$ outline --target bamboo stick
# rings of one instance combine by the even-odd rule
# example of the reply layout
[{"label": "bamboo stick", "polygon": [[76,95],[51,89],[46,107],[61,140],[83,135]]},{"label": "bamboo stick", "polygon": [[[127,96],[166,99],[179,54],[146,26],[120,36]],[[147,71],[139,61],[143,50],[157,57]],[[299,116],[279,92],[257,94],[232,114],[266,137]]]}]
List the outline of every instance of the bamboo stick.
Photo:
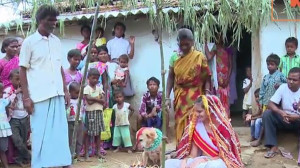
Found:
[{"label": "bamboo stick", "polygon": [[[83,79],[81,83],[80,91],[79,96],[76,113],[76,115],[72,140],[71,152],[72,156],[72,162],[74,165],[74,161],[75,155],[74,156],[76,145],[77,129],[80,112],[82,99],[83,99],[83,95],[84,85],[86,82],[87,72],[88,66],[90,59],[91,47],[94,40],[95,32],[98,18],[99,8],[99,4],[100,4],[99,0],[97,0],[97,6],[94,17],[93,22],[90,39],[88,46],[89,46],[88,48],[86,62],[84,68]],[[89,151],[84,151],[87,152]]]},{"label": "bamboo stick", "polygon": [[[157,19],[156,26],[158,30],[159,38],[158,42],[160,47],[161,66],[162,87],[162,121],[163,119],[162,126],[162,130],[163,136],[166,137],[166,119],[167,115],[166,114],[165,95],[165,72],[166,72],[164,68],[164,57],[162,41],[163,35],[162,36],[163,26],[163,22],[161,17],[162,15],[162,8],[163,0],[155,0],[156,11],[156,15]],[[165,158],[166,144],[166,140],[167,139],[163,138],[162,142],[161,159],[161,167],[164,168],[165,168]]]}]

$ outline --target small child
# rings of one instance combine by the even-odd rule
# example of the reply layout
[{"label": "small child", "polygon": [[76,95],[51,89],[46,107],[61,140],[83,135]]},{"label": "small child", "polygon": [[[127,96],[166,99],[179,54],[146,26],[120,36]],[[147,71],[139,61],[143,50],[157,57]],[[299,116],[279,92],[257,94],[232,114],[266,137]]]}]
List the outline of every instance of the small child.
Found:
[{"label": "small child", "polygon": [[96,35],[95,46],[98,47],[99,47],[106,44],[107,41],[105,37],[104,36],[104,29],[102,27],[98,27],[96,30]]},{"label": "small child", "polygon": [[82,161],[80,159],[80,151],[82,147],[83,139],[83,129],[82,116],[82,112],[83,106],[81,106],[78,125],[77,129],[74,128],[75,124],[75,120],[76,116],[78,99],[80,88],[80,84],[76,82],[73,82],[69,84],[69,86],[70,102],[70,106],[68,107],[66,112],[67,112],[68,127],[69,133],[69,144],[71,149],[72,143],[73,133],[75,129],[77,131],[76,146],[75,152],[78,161]]},{"label": "small child", "polygon": [[300,56],[296,54],[295,50],[296,51],[298,46],[298,42],[297,38],[293,37],[289,37],[285,42],[285,45],[287,54],[281,57],[280,62],[279,68],[281,72],[286,76],[284,77],[288,77],[289,70],[295,67],[300,67]]},{"label": "small child", "polygon": [[147,84],[148,91],[143,95],[141,105],[139,111],[139,124],[141,124],[143,128],[144,127],[154,127],[160,129],[161,129],[162,123],[161,109],[162,105],[162,92],[158,91],[160,83],[160,82],[157,78],[153,77],[152,77],[147,80],[146,84]]},{"label": "small child", "polygon": [[30,162],[31,156],[30,152],[27,148],[27,142],[30,124],[29,123],[29,117],[23,105],[22,92],[20,85],[20,80],[19,69],[15,69],[10,72],[9,78],[11,83],[11,86],[6,87],[4,90],[4,95],[3,97],[9,100],[11,104],[10,108],[12,111],[10,122],[12,133],[13,133],[11,137],[13,143],[15,147],[18,151],[18,153],[15,160],[16,164],[20,165],[21,167],[25,165],[22,164],[27,164]]},{"label": "small child", "polygon": [[126,87],[127,82],[129,73],[128,64],[129,60],[128,56],[124,54],[119,57],[119,65],[115,72],[115,79],[119,81],[117,84],[118,87]]},{"label": "small child", "polygon": [[8,119],[9,112],[8,111],[8,107],[10,103],[8,99],[4,99],[3,96],[3,91],[4,87],[2,83],[0,83],[0,158],[4,168],[8,168],[8,164],[6,155],[5,153],[8,149],[8,137],[12,135],[12,131]]},{"label": "small child", "polygon": [[65,78],[66,85],[68,85],[73,82],[81,83],[82,79],[82,74],[77,69],[78,66],[81,60],[81,55],[80,50],[76,49],[73,49],[69,51],[67,55],[68,63],[69,61],[70,66],[69,68],[64,70]]},{"label": "small child", "polygon": [[259,100],[260,108],[261,108],[263,112],[267,109],[267,106],[271,97],[273,96],[276,90],[282,83],[286,83],[288,81],[287,80],[283,73],[281,73],[278,69],[278,67],[280,63],[280,59],[278,55],[274,54],[270,54],[267,58],[266,60],[268,71],[269,69],[269,74],[265,75],[262,82],[259,94]]},{"label": "small child", "polygon": [[[263,132],[262,121],[262,112],[263,112],[259,107],[258,113],[254,115],[255,114],[250,113],[246,115],[246,121],[251,121],[251,138],[250,143],[251,141],[251,146],[255,147],[260,145],[261,143],[262,136]],[[256,104],[259,106],[259,96],[260,88],[256,89],[254,93],[255,97]]]},{"label": "small child", "polygon": [[252,107],[252,95],[253,97],[252,90],[252,84],[253,80],[252,78],[251,67],[246,67],[246,79],[244,79],[243,84],[243,89],[245,96],[244,94],[243,106],[243,111],[244,109],[243,117],[245,121],[245,117],[247,113],[248,114],[251,113]]},{"label": "small child", "polygon": [[134,53],[134,49],[135,37],[131,35],[129,41],[124,39],[125,35],[126,27],[123,23],[119,22],[117,22],[114,26],[113,36],[115,36],[114,38],[108,41],[107,46],[109,52],[110,58],[110,59],[114,61],[117,60],[120,55],[127,54],[130,59],[133,59]]},{"label": "small child", "polygon": [[[90,61],[88,65],[87,73],[88,72],[90,72],[88,71],[92,68],[96,68],[97,65],[99,61],[98,56],[98,50],[96,46],[92,46],[91,51],[90,55],[91,53]],[[84,66],[81,70],[81,74],[84,74],[84,70],[85,68]],[[99,83],[98,81],[97,85]],[[88,51],[88,48],[87,49]]]},{"label": "small child", "polygon": [[131,117],[134,112],[134,111],[130,104],[125,102],[124,101],[124,96],[123,92],[119,91],[116,91],[114,94],[115,100],[117,104],[116,103],[113,107],[114,112],[115,110],[115,124],[113,138],[113,146],[117,147],[117,149],[113,152],[118,152],[120,149],[120,145],[123,144],[126,149],[127,147],[128,153],[132,153],[132,151],[130,149],[130,147],[132,147],[131,137],[130,132],[130,128],[129,117]]},{"label": "small child", "polygon": [[104,156],[100,153],[99,149],[100,143],[100,131],[104,131],[103,112],[103,106],[105,103],[105,96],[103,90],[97,85],[100,75],[97,69],[93,68],[91,68],[88,73],[88,84],[84,89],[84,97],[86,101],[86,106],[85,123],[85,127],[87,130],[87,138],[85,138],[85,158],[87,161],[89,157],[88,150],[88,149],[91,137],[95,138],[96,148],[96,154],[98,154],[99,158],[104,158]]}]

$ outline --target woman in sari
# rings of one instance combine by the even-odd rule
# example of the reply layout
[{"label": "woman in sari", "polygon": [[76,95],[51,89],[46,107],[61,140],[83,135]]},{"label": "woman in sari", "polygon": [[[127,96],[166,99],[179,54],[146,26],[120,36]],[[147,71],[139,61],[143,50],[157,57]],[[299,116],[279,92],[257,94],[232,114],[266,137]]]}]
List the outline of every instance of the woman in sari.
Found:
[{"label": "woman in sari", "polygon": [[231,57],[233,53],[229,48],[226,49],[223,42],[221,33],[220,35],[219,33],[216,43],[217,44],[213,47],[212,51],[209,51],[207,45],[205,47],[205,52],[209,61],[213,59],[214,56],[216,56],[216,70],[217,74],[218,88],[215,88],[220,99],[226,110],[228,117],[230,117],[230,105],[229,101],[230,91],[229,82],[230,84],[230,78],[232,70],[232,59]]},{"label": "woman in sari", "polygon": [[209,93],[210,83],[210,71],[207,62],[206,57],[202,53],[198,51],[193,48],[194,43],[194,39],[192,31],[185,28],[183,28],[178,31],[178,38],[177,38],[180,51],[179,53],[175,53],[171,58],[170,62],[168,78],[167,83],[167,104],[170,108],[170,93],[174,86],[174,106],[175,116],[176,138],[176,143],[180,140],[184,130],[188,123],[188,117],[191,112],[194,103],[197,98],[201,95],[205,94],[204,91]]},{"label": "woman in sari", "polygon": [[240,146],[239,141],[231,125],[223,107],[218,97],[211,95],[207,96],[202,96],[197,99],[194,105],[189,125],[185,129],[184,135],[181,139],[176,152],[176,159],[170,159],[166,161],[166,168],[187,168],[185,167],[196,168],[243,168],[244,166],[241,160],[240,153]]},{"label": "woman in sari", "polygon": [[9,80],[9,75],[12,70],[18,68],[19,66],[19,58],[20,57],[16,56],[18,51],[19,46],[18,41],[17,39],[9,37],[9,38],[4,39],[4,40],[2,44],[1,52],[6,54],[4,58],[0,59],[0,82],[3,83],[4,87],[6,87],[10,85],[11,84]]}]

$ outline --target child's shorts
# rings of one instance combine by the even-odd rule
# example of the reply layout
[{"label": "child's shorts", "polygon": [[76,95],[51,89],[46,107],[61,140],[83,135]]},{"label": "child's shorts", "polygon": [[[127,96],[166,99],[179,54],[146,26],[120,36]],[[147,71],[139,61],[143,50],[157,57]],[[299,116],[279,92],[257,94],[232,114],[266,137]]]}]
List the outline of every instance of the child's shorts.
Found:
[{"label": "child's shorts", "polygon": [[86,111],[85,120],[85,127],[89,136],[99,136],[100,134],[100,132],[105,131],[104,123],[103,118],[103,114],[102,110],[96,110],[94,111]]},{"label": "child's shorts", "polygon": [[124,146],[125,147],[131,147],[132,145],[130,133],[130,130],[129,125],[125,125],[127,126],[115,126],[114,129],[113,142],[113,146],[120,146],[122,143]]},{"label": "child's shorts", "polygon": [[6,152],[8,149],[8,137],[0,137],[0,151],[2,152]]},{"label": "child's shorts", "polygon": [[251,109],[252,109],[252,105],[248,105],[243,103],[243,110],[247,110],[247,111]]}]

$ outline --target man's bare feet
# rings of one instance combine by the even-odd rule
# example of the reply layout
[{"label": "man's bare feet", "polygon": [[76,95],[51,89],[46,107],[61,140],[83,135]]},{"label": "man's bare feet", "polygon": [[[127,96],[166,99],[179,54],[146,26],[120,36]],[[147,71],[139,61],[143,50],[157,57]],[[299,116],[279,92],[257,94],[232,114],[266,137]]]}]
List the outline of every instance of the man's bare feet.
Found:
[{"label": "man's bare feet", "polygon": [[259,139],[253,141],[249,144],[253,147],[257,147],[261,145],[261,140]]},{"label": "man's bare feet", "polygon": [[127,152],[130,154],[132,153],[132,152],[129,148]]}]

